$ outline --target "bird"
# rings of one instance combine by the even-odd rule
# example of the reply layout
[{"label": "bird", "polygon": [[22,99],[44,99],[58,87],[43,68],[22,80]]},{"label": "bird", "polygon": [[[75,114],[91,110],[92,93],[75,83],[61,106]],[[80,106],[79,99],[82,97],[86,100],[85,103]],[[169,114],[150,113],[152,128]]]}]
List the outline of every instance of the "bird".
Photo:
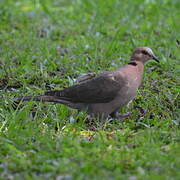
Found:
[{"label": "bird", "polygon": [[119,109],[131,102],[135,98],[138,89],[142,82],[144,69],[144,65],[151,59],[155,60],[156,62],[160,62],[158,58],[154,54],[151,48],[147,47],[136,47],[132,54],[129,62],[123,66],[117,69],[109,71],[105,71],[96,76],[90,75],[93,78],[84,78],[85,80],[80,81],[76,84],[68,87],[61,90],[53,90],[45,92],[43,95],[19,97],[16,98],[16,102],[28,101],[33,100],[33,101],[50,102],[58,103],[63,104],[73,109],[80,111],[86,111],[90,116],[94,117],[98,117],[102,119],[107,119],[108,117],[115,118],[119,118],[123,117],[118,113]]}]

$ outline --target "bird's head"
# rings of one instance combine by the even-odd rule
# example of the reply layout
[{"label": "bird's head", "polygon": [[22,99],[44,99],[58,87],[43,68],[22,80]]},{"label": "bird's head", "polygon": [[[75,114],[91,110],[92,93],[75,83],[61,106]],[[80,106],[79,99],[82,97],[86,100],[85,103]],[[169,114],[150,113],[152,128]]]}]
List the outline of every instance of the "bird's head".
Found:
[{"label": "bird's head", "polygon": [[146,63],[148,60],[153,59],[157,62],[159,62],[159,59],[156,57],[151,49],[152,48],[146,47],[139,47],[135,49],[132,55],[131,60],[132,61],[140,61],[144,63]]}]

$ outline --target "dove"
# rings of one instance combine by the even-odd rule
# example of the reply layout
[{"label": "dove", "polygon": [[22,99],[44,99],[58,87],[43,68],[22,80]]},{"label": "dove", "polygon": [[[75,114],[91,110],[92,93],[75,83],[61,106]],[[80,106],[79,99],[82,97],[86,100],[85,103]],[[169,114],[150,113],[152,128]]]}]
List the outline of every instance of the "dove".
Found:
[{"label": "dove", "polygon": [[91,116],[95,117],[106,118],[105,119],[109,117],[114,118],[122,118],[121,114],[118,113],[119,109],[131,102],[135,97],[138,89],[142,82],[144,69],[144,65],[151,59],[159,62],[159,60],[154,54],[150,47],[139,47],[134,50],[132,54],[129,62],[123,66],[115,70],[102,72],[102,73],[96,76],[94,74],[89,76],[84,80],[80,80],[78,84],[65,88],[61,90],[54,90],[45,92],[44,95],[39,95],[34,97],[30,96],[20,97],[16,98],[16,102],[26,101],[35,100],[33,101],[51,102],[63,104],[71,108],[76,109],[79,111],[85,111]]}]

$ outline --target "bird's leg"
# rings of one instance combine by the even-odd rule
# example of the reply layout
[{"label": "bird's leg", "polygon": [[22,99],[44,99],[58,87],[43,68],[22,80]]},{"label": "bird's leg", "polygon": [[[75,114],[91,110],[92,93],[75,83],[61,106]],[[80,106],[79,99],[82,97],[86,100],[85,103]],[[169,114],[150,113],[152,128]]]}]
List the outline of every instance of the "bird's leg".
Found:
[{"label": "bird's leg", "polygon": [[122,114],[118,114],[118,118],[123,118],[121,119],[125,118],[124,119],[126,118],[130,118],[132,114],[131,112],[127,112],[129,113]]},{"label": "bird's leg", "polygon": [[87,125],[92,125],[94,122],[95,118],[93,116],[89,115],[88,115],[85,120],[85,123],[89,124]]},{"label": "bird's leg", "polygon": [[131,117],[131,112],[125,113],[127,114],[122,114],[118,113],[118,110],[115,111],[110,114],[110,116],[111,118],[116,119],[125,119]]}]

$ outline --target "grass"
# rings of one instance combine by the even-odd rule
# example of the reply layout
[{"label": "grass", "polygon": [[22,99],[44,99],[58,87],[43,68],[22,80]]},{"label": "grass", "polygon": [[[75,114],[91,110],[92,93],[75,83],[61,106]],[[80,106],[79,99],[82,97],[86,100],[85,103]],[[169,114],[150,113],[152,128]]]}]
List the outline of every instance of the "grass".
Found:
[{"label": "grass", "polygon": [[[0,179],[126,179],[130,180],[143,179],[180,179],[180,173],[180,69],[180,35],[179,31],[180,27],[180,5],[179,0],[137,0],[131,1],[109,0],[43,0],[15,0],[1,0],[0,5],[0,97]],[[132,111],[133,117],[123,122],[116,120],[102,124],[98,124],[94,132],[85,121],[87,114],[83,112],[78,114],[64,106],[47,103],[26,102],[17,110],[13,109],[12,104],[14,97],[21,95],[35,95],[50,89],[60,89],[75,83],[76,78],[87,72],[99,72],[118,68],[127,62],[133,49],[138,46],[150,46],[161,61],[160,65],[151,61],[145,67],[144,82],[131,106],[122,109],[121,112]],[[36,111],[35,118],[32,117],[32,111]],[[140,111],[147,112],[142,117]],[[69,120],[73,119],[79,122],[74,123]]]}]

